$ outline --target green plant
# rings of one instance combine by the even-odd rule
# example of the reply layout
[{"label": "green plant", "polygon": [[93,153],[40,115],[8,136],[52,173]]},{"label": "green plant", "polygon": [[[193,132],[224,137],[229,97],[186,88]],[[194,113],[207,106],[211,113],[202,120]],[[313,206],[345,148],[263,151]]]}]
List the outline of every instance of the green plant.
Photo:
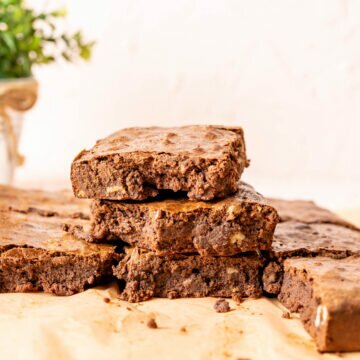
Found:
[{"label": "green plant", "polygon": [[37,13],[33,10],[26,7],[23,0],[0,0],[0,78],[15,78],[31,76],[33,64],[47,64],[52,63],[61,58],[71,62],[81,59],[87,60],[91,57],[91,52],[94,42],[85,42],[80,31],[70,35],[60,30],[61,20],[67,15],[64,9],[48,12]]}]

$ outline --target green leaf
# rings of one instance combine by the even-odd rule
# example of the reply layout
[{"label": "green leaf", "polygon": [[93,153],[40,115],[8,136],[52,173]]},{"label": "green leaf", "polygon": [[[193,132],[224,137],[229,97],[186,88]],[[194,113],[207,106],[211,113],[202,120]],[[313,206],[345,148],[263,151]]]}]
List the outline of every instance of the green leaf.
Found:
[{"label": "green leaf", "polygon": [[61,54],[64,59],[69,62],[73,61],[72,60],[70,56],[70,55],[65,52],[64,52]]},{"label": "green leaf", "polygon": [[80,59],[89,60],[93,49],[94,42],[85,42],[81,31],[68,35],[63,29],[62,19],[67,15],[65,8],[50,12],[37,12],[26,6],[25,0],[0,0],[0,22],[5,24],[0,32],[0,78],[12,78],[27,76],[31,74],[33,65],[38,64],[50,64],[62,58],[70,62],[74,62]]},{"label": "green leaf", "polygon": [[91,57],[91,49],[88,47],[82,47],[80,50],[80,57],[84,59],[85,60],[89,60]]},{"label": "green leaf", "polygon": [[2,39],[4,43],[7,47],[9,49],[10,53],[16,53],[16,47],[15,40],[9,32],[4,32],[0,33],[0,39]]},{"label": "green leaf", "polygon": [[67,12],[66,8],[61,8],[63,9],[59,9],[55,11],[53,11],[49,14],[54,17],[65,17],[67,16]]}]

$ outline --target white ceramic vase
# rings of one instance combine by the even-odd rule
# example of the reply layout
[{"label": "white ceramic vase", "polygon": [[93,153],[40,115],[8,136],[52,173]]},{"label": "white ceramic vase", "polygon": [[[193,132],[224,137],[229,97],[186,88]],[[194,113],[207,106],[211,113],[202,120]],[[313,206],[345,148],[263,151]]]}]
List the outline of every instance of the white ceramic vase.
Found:
[{"label": "white ceramic vase", "polygon": [[19,79],[0,79],[0,184],[11,184],[14,179],[15,170],[17,166],[22,164],[24,158],[18,152],[18,147],[24,116],[24,112],[28,110],[35,104],[37,97],[37,82],[33,77]]}]

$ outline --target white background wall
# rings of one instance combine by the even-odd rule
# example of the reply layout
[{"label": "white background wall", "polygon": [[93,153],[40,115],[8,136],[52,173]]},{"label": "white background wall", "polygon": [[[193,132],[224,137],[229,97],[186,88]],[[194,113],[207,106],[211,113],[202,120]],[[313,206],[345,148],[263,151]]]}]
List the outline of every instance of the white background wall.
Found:
[{"label": "white background wall", "polygon": [[[88,37],[98,41],[91,63],[74,65],[61,64],[35,69],[41,85],[40,99],[35,109],[27,115],[21,147],[27,158],[26,166],[18,171],[17,184],[46,185],[67,182],[71,160],[82,148],[91,146],[96,140],[122,127],[148,125],[180,125],[194,123],[241,125],[245,128],[249,155],[253,162],[244,177],[266,195],[314,198],[320,203],[334,208],[360,205],[359,185],[360,181],[360,0],[259,0],[255,1],[235,0],[151,0],[109,0],[100,2],[93,0],[64,1],[69,11],[68,24],[70,29],[82,28]],[[33,0],[36,6],[42,6],[41,2]]]}]

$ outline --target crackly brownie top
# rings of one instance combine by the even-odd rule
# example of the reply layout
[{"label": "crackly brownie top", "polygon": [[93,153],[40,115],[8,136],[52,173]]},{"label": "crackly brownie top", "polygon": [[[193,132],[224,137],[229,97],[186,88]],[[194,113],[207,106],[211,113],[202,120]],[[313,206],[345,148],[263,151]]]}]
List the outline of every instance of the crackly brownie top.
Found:
[{"label": "crackly brownie top", "polygon": [[64,192],[56,192],[52,193],[48,192],[19,190],[11,187],[0,186],[0,251],[12,247],[29,247],[38,248],[50,251],[56,251],[76,254],[86,256],[94,254],[99,254],[104,255],[113,252],[113,247],[106,245],[100,245],[90,244],[82,240],[78,240],[73,236],[63,231],[63,227],[64,221],[73,225],[85,225],[88,221],[76,215],[83,212],[83,207],[78,200],[68,202],[70,206],[65,205],[67,200]]},{"label": "crackly brownie top", "polygon": [[95,146],[90,150],[81,152],[75,160],[90,160],[95,157],[95,158],[122,153],[123,154],[135,153],[139,155],[143,153],[179,155],[211,159],[215,159],[229,152],[233,143],[243,138],[243,133],[241,128],[229,128],[218,126],[214,126],[192,125],[194,126],[172,127],[167,128],[163,127],[131,128],[123,129],[97,142]]},{"label": "crackly brownie top", "polygon": [[9,186],[0,185],[0,210],[10,210],[21,213],[27,214],[31,213],[49,217],[56,216],[66,218],[79,218],[86,219],[90,217],[89,200],[79,200],[73,196],[72,192],[66,190],[54,192],[37,190],[28,190],[16,188]]},{"label": "crackly brownie top", "polygon": [[294,221],[279,223],[276,228],[273,243],[273,249],[278,256],[284,256],[296,254],[302,254],[303,252],[315,254],[333,254],[335,255],[343,253],[345,255],[360,254],[360,231],[354,230],[341,226],[333,224],[321,223],[307,224]]},{"label": "crackly brownie top", "polygon": [[296,258],[286,260],[284,264],[285,271],[306,274],[307,279],[311,282],[315,296],[320,297],[322,305],[328,308],[319,309],[325,316],[333,306],[335,309],[345,305],[348,310],[352,303],[359,309],[360,287],[359,275],[360,271],[360,257],[355,256],[340,260],[325,257],[305,258]]},{"label": "crackly brownie top", "polygon": [[162,210],[171,213],[190,212],[203,209],[217,209],[223,207],[227,207],[229,210],[235,212],[231,215],[236,216],[237,208],[243,203],[255,203],[259,205],[265,205],[266,203],[262,195],[255,191],[253,187],[243,182],[239,182],[239,189],[235,194],[223,199],[218,199],[206,202],[200,201],[189,201],[186,197],[176,198],[165,198],[165,199],[134,203],[132,202],[114,202],[105,200],[104,202],[118,206],[126,206],[126,204],[134,204],[138,206],[146,208],[152,211]]},{"label": "crackly brownie top", "polygon": [[287,200],[267,198],[269,204],[276,208],[279,214],[281,222],[290,221],[297,221],[310,224],[315,223],[326,223],[335,224],[347,227],[353,229],[357,229],[356,226],[344,220],[335,214],[328,210],[320,207],[316,205],[313,201],[299,200]]}]

